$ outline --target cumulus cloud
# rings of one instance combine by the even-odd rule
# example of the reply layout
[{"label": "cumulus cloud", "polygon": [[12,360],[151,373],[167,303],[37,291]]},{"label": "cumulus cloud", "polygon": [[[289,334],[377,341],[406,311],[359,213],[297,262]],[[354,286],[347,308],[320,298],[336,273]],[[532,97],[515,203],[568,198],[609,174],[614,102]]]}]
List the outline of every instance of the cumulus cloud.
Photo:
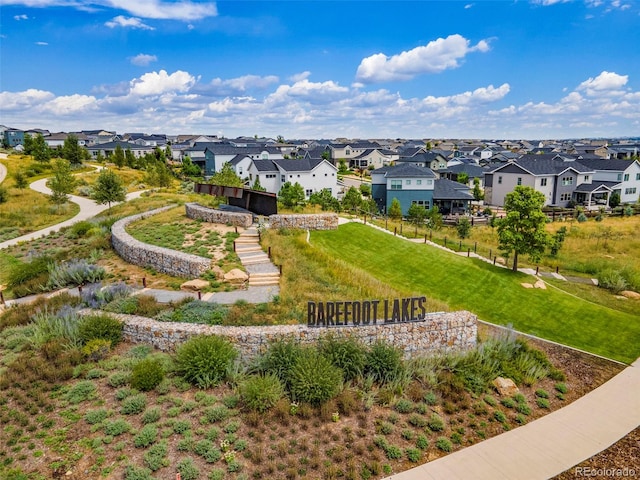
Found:
[{"label": "cumulus cloud", "polygon": [[141,96],[159,95],[163,93],[175,91],[178,92],[186,92],[196,83],[197,79],[193,76],[186,72],[178,70],[172,74],[168,74],[164,69],[157,72],[153,72],[147,73],[138,78],[131,81],[131,94]]},{"label": "cumulus cloud", "polygon": [[73,95],[65,96],[60,96],[46,103],[41,106],[43,113],[53,113],[57,115],[71,115],[85,112],[90,108],[95,107],[96,97],[77,94]]},{"label": "cumulus cloud", "polygon": [[439,73],[445,70],[460,67],[460,62],[467,54],[478,51],[487,52],[490,48],[487,40],[482,40],[472,47],[469,40],[458,34],[454,34],[447,37],[434,40],[425,45],[389,57],[382,53],[375,54],[363,59],[358,67],[356,74],[356,80],[363,83],[371,83],[404,80],[409,80],[420,74],[433,73]]},{"label": "cumulus cloud", "polygon": [[289,80],[293,82],[297,82],[302,81],[306,79],[311,75],[311,71],[305,71],[293,75],[289,77]]},{"label": "cumulus cloud", "polygon": [[157,56],[153,55],[145,54],[143,54],[142,53],[130,58],[130,62],[134,65],[139,66],[147,66],[151,63],[157,61]]},{"label": "cumulus cloud", "polygon": [[29,89],[21,92],[0,92],[0,104],[2,107],[3,111],[18,110],[25,108],[30,108],[43,102],[53,99],[56,96],[51,92],[35,89]]},{"label": "cumulus cloud", "polygon": [[105,22],[105,25],[110,28],[114,28],[118,27],[139,29],[150,30],[154,30],[155,28],[150,26],[143,23],[141,19],[136,17],[127,17],[120,15],[115,17],[110,21]]},{"label": "cumulus cloud", "polygon": [[22,15],[16,15],[13,17],[16,21],[27,20],[30,18],[25,14],[20,14]]},{"label": "cumulus cloud", "polygon": [[596,95],[605,95],[613,93],[619,93],[620,89],[626,85],[628,80],[628,75],[619,75],[614,72],[604,71],[594,78],[591,77],[580,84],[577,89],[579,91],[585,91],[587,95],[593,96]]},{"label": "cumulus cloud", "polygon": [[220,97],[227,96],[237,96],[244,95],[246,92],[256,90],[264,90],[279,82],[279,77],[272,75],[265,76],[249,75],[245,75],[237,78],[227,79],[215,78],[208,84],[195,86],[193,91],[200,94]]},{"label": "cumulus cloud", "polygon": [[3,0],[2,3],[8,5],[23,5],[29,7],[70,7],[86,11],[94,11],[100,8],[110,8],[124,11],[137,17],[155,19],[172,19],[184,21],[191,21],[216,16],[217,12],[216,2],[195,2],[186,0],[174,1],[152,0],[91,0],[87,1],[71,0]]}]

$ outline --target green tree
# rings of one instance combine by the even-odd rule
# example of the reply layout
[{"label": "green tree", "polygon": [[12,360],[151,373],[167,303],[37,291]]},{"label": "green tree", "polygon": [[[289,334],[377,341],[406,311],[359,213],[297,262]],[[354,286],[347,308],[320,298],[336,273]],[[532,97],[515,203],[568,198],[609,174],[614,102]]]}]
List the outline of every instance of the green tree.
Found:
[{"label": "green tree", "polygon": [[190,157],[185,156],[182,162],[182,171],[183,175],[190,177],[197,177],[202,175],[202,172],[199,166],[193,163]]},{"label": "green tree", "polygon": [[530,187],[526,186],[516,186],[513,192],[506,194],[505,205],[506,217],[497,221],[498,241],[500,249],[507,254],[514,253],[513,271],[517,271],[518,258],[520,254],[527,254],[533,262],[538,261],[551,241],[549,235],[545,230],[546,216],[542,211],[546,196]]},{"label": "green tree", "polygon": [[71,172],[71,167],[69,161],[62,159],[55,159],[53,166],[53,176],[47,181],[47,185],[51,190],[50,200],[56,205],[60,205],[64,203],[68,200],[68,195],[73,191],[76,182]]},{"label": "green tree", "polygon": [[78,137],[74,134],[70,134],[65,138],[62,150],[62,157],[67,160],[73,165],[80,165],[85,157],[84,151],[85,153],[86,151],[83,147],[79,145]]},{"label": "green tree", "polygon": [[33,151],[33,138],[30,134],[26,133],[24,133],[23,141],[24,153],[24,154],[28,155],[32,155]]},{"label": "green tree", "polygon": [[362,203],[362,196],[358,189],[352,186],[348,189],[343,198],[342,203],[342,207],[345,209],[353,212],[358,210]]},{"label": "green tree", "polygon": [[282,187],[278,195],[280,201],[285,207],[292,208],[305,203],[305,196],[303,188],[297,181],[293,186],[290,182],[286,182]]},{"label": "green tree", "polygon": [[345,159],[339,159],[338,166],[338,174],[342,175],[350,173],[349,172],[349,171],[347,163]]},{"label": "green tree", "polygon": [[481,189],[480,186],[480,182],[479,178],[475,177],[473,181],[473,185],[474,185],[472,193],[474,200],[478,202],[484,199],[484,194]]},{"label": "green tree", "polygon": [[330,159],[330,153],[328,150],[324,150],[321,155],[322,159],[329,161]]},{"label": "green tree", "polygon": [[363,200],[363,203],[361,207],[365,212],[371,215],[376,215],[379,211],[378,206],[376,202],[372,197],[368,197],[368,198]]},{"label": "green tree", "polygon": [[95,158],[95,161],[99,163],[104,163],[106,159],[105,158],[101,151],[98,151],[98,152]]},{"label": "green tree", "polygon": [[260,183],[259,176],[257,175],[255,180],[251,188],[252,190],[265,192],[266,190],[266,188],[262,187]]},{"label": "green tree", "polygon": [[462,184],[467,185],[469,181],[469,177],[468,173],[464,172],[461,172],[457,174],[457,182]]},{"label": "green tree", "polygon": [[5,203],[7,202],[9,197],[9,193],[7,188],[1,185],[0,186],[0,204]]},{"label": "green tree", "polygon": [[432,145],[430,141],[429,140],[426,144],[426,149],[427,151],[431,151],[432,149]]},{"label": "green tree", "polygon": [[461,217],[458,222],[456,226],[456,230],[459,238],[462,239],[468,238],[470,235],[472,226],[470,220],[466,217]]},{"label": "green tree", "polygon": [[169,161],[173,160],[173,155],[172,150],[170,144],[167,144],[164,151],[166,160]]},{"label": "green tree", "polygon": [[393,198],[391,204],[389,208],[388,215],[391,218],[395,220],[402,218],[402,210],[400,202],[397,198]]},{"label": "green tree", "polygon": [[367,183],[361,183],[360,187],[359,188],[361,193],[363,197],[370,197],[371,195],[372,189],[371,184]]},{"label": "green tree", "polygon": [[407,217],[408,221],[416,225],[422,224],[426,218],[427,212],[424,207],[421,206],[416,203],[412,203],[407,212]]},{"label": "green tree", "polygon": [[279,143],[285,143],[285,140],[283,136],[282,135],[278,135],[276,140],[278,144]]},{"label": "green tree", "polygon": [[32,143],[32,154],[35,160],[39,162],[48,162],[51,157],[51,152],[42,135],[43,134],[37,134]]},{"label": "green tree", "polygon": [[112,202],[120,202],[125,200],[126,192],[122,179],[110,169],[103,169],[100,173],[93,187],[93,191],[92,198],[99,204],[108,204],[109,210]]},{"label": "green tree", "polygon": [[165,151],[161,149],[162,148],[156,146],[154,150],[154,155],[157,161],[161,162],[162,163],[166,163],[166,158]]},{"label": "green tree", "polygon": [[221,170],[217,172],[211,177],[210,182],[211,184],[232,187],[243,187],[244,183],[240,177],[236,173],[231,164],[227,162],[223,164]]},{"label": "green tree", "polygon": [[125,165],[126,157],[125,159],[125,154],[120,144],[118,144],[115,149],[114,154],[112,159],[117,168],[120,169]]},{"label": "green tree", "polygon": [[309,199],[309,203],[315,205],[320,205],[323,211],[334,211],[338,212],[341,208],[340,202],[333,196],[330,189],[324,189],[320,191],[312,193]]},{"label": "green tree", "polygon": [[609,201],[609,205],[611,208],[615,208],[619,206],[621,202],[621,199],[620,194],[618,191],[614,191],[610,196]]},{"label": "green tree", "polygon": [[28,180],[24,172],[20,170],[14,174],[15,186],[18,189],[22,189],[20,190],[27,188],[28,184]]},{"label": "green tree", "polygon": [[124,153],[125,153],[125,161],[127,166],[131,168],[139,168],[139,166],[137,160],[135,156],[132,152],[130,148],[127,148]]},{"label": "green tree", "polygon": [[434,205],[431,209],[428,210],[426,216],[427,222],[427,226],[432,230],[439,230],[443,225],[443,219],[442,215],[439,211],[438,205]]},{"label": "green tree", "polygon": [[151,161],[147,168],[146,182],[153,186],[162,187],[165,188],[171,186],[172,175],[170,170],[164,163]]}]

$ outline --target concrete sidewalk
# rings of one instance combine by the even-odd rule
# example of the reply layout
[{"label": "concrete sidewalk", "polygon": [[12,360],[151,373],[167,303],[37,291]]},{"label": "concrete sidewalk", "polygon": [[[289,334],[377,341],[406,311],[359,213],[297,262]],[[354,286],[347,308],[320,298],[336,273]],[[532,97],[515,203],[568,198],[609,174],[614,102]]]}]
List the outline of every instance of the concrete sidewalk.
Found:
[{"label": "concrete sidewalk", "polygon": [[[528,424],[413,469],[387,477],[390,480],[545,480],[561,473],[604,450],[640,425],[640,358],[635,363],[598,388],[565,407]],[[635,468],[640,472],[638,465],[610,465],[611,468]]]}]

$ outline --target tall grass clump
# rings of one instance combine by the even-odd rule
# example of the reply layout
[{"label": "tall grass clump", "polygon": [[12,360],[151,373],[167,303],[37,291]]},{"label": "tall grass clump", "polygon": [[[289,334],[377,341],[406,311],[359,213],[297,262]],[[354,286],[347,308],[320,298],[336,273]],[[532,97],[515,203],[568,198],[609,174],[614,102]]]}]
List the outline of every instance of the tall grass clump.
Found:
[{"label": "tall grass clump", "polygon": [[159,359],[151,358],[145,358],[137,363],[132,370],[130,378],[130,384],[132,388],[143,391],[150,391],[160,384],[164,378],[165,372],[162,364]]},{"label": "tall grass clump", "polygon": [[179,346],[176,353],[176,365],[178,373],[182,375],[185,380],[201,388],[208,388],[216,385],[225,378],[229,369],[237,356],[237,351],[229,341],[219,336],[196,336]]},{"label": "tall grass clump", "polygon": [[50,257],[46,256],[35,256],[28,262],[20,262],[12,266],[9,270],[9,274],[7,280],[7,286],[13,293],[15,297],[21,297],[32,294],[38,293],[44,290],[49,280],[49,265],[52,261]]},{"label": "tall grass clump", "polygon": [[65,346],[73,348],[79,347],[84,343],[79,328],[80,318],[75,310],[71,307],[64,307],[54,314],[45,309],[36,313],[33,317],[33,322],[35,327],[32,339],[35,346],[39,348],[53,340],[61,341]]},{"label": "tall grass clump", "polygon": [[330,335],[326,335],[320,339],[319,348],[321,355],[329,359],[333,365],[341,369],[343,373],[345,380],[352,380],[363,375],[367,359],[367,349],[362,343],[352,338],[341,338]]},{"label": "tall grass clump", "polygon": [[365,370],[365,374],[372,376],[378,384],[384,384],[394,382],[400,380],[403,375],[405,369],[401,350],[385,341],[379,340],[372,345],[367,353]]},{"label": "tall grass clump", "polygon": [[106,314],[97,314],[83,317],[79,322],[78,327],[79,336],[83,344],[85,344],[92,340],[100,339],[110,341],[112,347],[120,343],[122,339],[123,331],[123,323],[116,319]]},{"label": "tall grass clump", "polygon": [[342,371],[333,365],[330,360],[323,356],[314,349],[308,348],[296,360],[289,373],[290,381],[290,391],[291,395],[295,401],[303,402],[315,405],[320,405],[337,395],[340,390],[343,380]]},{"label": "tall grass clump", "polygon": [[276,375],[288,390],[290,384],[290,372],[297,360],[302,355],[303,349],[298,342],[290,338],[282,338],[274,341],[270,343],[267,349],[258,360],[257,367],[259,371]]},{"label": "tall grass clump", "polygon": [[228,315],[228,308],[224,305],[196,300],[193,300],[172,311],[165,311],[156,316],[156,320],[163,321],[215,325],[221,325]]},{"label": "tall grass clump", "polygon": [[127,297],[132,293],[132,289],[123,282],[117,282],[103,286],[100,282],[87,288],[83,289],[81,296],[83,303],[90,308],[97,309],[117,299]]},{"label": "tall grass clump", "polygon": [[254,410],[262,413],[274,406],[284,395],[284,388],[279,378],[274,374],[268,374],[264,375],[252,375],[246,378],[240,386],[240,396],[245,406],[250,410]]}]

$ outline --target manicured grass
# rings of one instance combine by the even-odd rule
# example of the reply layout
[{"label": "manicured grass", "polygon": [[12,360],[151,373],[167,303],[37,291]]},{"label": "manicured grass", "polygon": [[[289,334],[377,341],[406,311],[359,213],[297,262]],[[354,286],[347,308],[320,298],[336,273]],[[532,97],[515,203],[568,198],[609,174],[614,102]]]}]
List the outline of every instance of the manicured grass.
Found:
[{"label": "manicured grass", "polygon": [[400,239],[363,225],[352,223],[341,226],[337,231],[311,232],[312,245],[361,268],[380,280],[402,289],[419,292],[447,303],[453,309],[465,309],[477,314],[480,319],[502,325],[511,324],[518,330],[579,348],[627,363],[634,361],[640,354],[640,317],[590,303],[553,289],[542,290],[522,288],[521,282],[531,282],[531,277],[476,260],[458,256],[434,248]]}]

